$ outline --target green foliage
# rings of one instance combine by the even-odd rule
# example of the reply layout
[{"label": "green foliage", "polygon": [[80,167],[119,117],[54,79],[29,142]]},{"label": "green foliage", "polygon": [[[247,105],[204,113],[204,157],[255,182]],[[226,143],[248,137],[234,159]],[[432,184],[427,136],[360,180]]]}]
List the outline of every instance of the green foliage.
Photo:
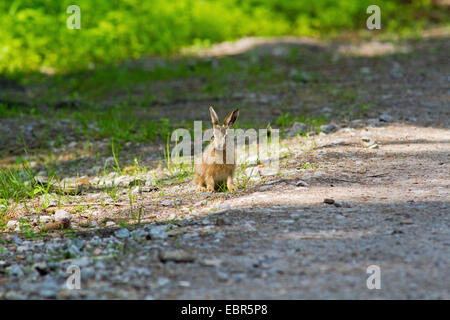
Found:
[{"label": "green foliage", "polygon": [[431,0],[419,0],[407,2],[396,0],[317,0],[313,1],[301,0],[174,0],[170,1],[162,0],[143,1],[137,0],[79,0],[75,2],[81,9],[81,30],[71,30],[66,27],[67,14],[65,9],[74,2],[70,0],[51,1],[45,0],[13,0],[0,2],[0,72],[18,72],[43,71],[70,72],[87,69],[149,54],[168,54],[186,46],[204,46],[216,42],[235,39],[244,36],[274,36],[287,34],[317,36],[333,34],[344,29],[365,30],[366,8],[372,4],[380,5],[382,12],[382,25],[384,30],[403,33],[423,28],[431,18],[442,21],[446,19],[445,10],[434,9],[431,5]]},{"label": "green foliage", "polygon": [[303,123],[307,125],[307,130],[310,131],[314,131],[318,132],[319,131],[319,127],[325,123],[326,123],[326,119],[322,117],[312,118],[301,116],[302,117],[297,117],[293,116],[288,112],[286,112],[278,117],[275,121],[275,124],[279,126],[283,129],[285,129],[290,126],[295,122],[299,122]]},{"label": "green foliage", "polygon": [[40,194],[44,191],[42,186],[38,184],[34,184],[34,175],[28,167],[24,166],[23,168],[19,169],[0,169],[0,204],[6,205],[6,199],[12,199],[17,200],[23,198],[34,198],[38,194]]}]

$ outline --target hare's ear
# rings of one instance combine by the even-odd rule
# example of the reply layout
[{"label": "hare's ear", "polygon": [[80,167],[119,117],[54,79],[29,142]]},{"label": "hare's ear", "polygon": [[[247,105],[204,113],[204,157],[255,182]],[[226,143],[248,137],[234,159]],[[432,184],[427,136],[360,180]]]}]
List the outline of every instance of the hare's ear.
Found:
[{"label": "hare's ear", "polygon": [[219,119],[217,115],[212,106],[211,105],[209,109],[210,111],[211,119],[214,126],[219,125]]},{"label": "hare's ear", "polygon": [[224,125],[228,127],[232,126],[236,120],[238,116],[239,112],[239,109],[236,109],[230,113],[226,118],[224,121]]}]

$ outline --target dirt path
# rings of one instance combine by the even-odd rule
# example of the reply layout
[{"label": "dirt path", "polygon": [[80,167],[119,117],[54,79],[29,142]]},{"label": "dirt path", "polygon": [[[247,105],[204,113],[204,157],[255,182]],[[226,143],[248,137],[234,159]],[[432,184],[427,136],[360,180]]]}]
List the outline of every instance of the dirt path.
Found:
[{"label": "dirt path", "polygon": [[[126,229],[118,227],[118,220],[107,228],[77,229],[76,234],[55,233],[50,237],[28,240],[13,233],[3,234],[0,255],[0,298],[12,299],[41,298],[208,299],[361,299],[366,298],[411,299],[450,299],[448,272],[450,268],[450,150],[448,65],[442,64],[442,57],[429,55],[416,64],[409,60],[385,73],[372,70],[361,86],[361,95],[373,98],[380,107],[359,120],[339,122],[337,131],[308,138],[294,137],[282,142],[288,156],[283,160],[279,175],[265,177],[255,176],[255,183],[235,194],[196,194],[189,183],[173,184],[164,189],[165,193],[157,203],[152,190],[142,196],[140,203],[152,213],[143,222],[160,222]],[[125,198],[117,207],[95,213],[74,215],[73,222],[77,227],[97,214],[97,221],[116,215],[128,215]],[[66,286],[66,270],[71,264],[81,267],[81,290],[68,290]],[[369,290],[365,282],[369,276],[365,271],[369,265],[378,265],[381,271],[381,290]],[[410,68],[417,65],[429,71],[424,80]],[[365,60],[353,60],[347,67],[365,67]],[[84,200],[96,198],[89,193]],[[330,75],[340,73],[329,69]]]},{"label": "dirt path", "polygon": [[[78,245],[86,257],[77,260],[47,261],[43,268],[50,274],[44,275],[31,271],[20,281],[7,277],[2,280],[2,294],[7,298],[31,296],[44,297],[234,299],[272,298],[396,298],[450,298],[450,292],[446,276],[450,263],[449,174],[450,130],[393,124],[369,129],[380,146],[377,150],[361,147],[360,139],[363,129],[343,129],[333,134],[316,138],[318,145],[308,159],[311,164],[320,164],[320,168],[313,173],[304,173],[305,169],[297,169],[297,158],[290,159],[284,171],[287,177],[259,187],[245,195],[213,203],[219,210],[198,219],[175,222],[172,229],[166,232],[149,227],[139,228],[123,237],[119,234],[98,237],[84,236],[81,243],[69,239],[44,242],[14,240],[7,248],[21,264],[30,257],[19,257],[29,250],[35,252],[34,259],[61,246],[62,252]],[[78,291],[64,291],[64,268],[72,264],[81,264],[82,289]],[[366,267],[377,264],[381,269],[381,290],[368,290],[366,286]],[[324,204],[324,198],[335,199],[335,204]],[[309,186],[293,185],[300,179]],[[175,261],[163,262],[165,254]],[[294,140],[290,142],[293,149],[300,143]],[[172,250],[180,250],[174,258]]]}]

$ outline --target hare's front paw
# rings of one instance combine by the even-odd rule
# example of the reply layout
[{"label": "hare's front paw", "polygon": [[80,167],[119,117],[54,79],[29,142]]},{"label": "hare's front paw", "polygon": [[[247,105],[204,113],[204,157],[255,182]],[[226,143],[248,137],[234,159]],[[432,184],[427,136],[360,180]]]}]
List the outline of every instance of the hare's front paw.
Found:
[{"label": "hare's front paw", "polygon": [[229,191],[236,191],[237,189],[237,187],[233,184],[228,184],[227,187]]},{"label": "hare's front paw", "polygon": [[205,192],[206,190],[206,188],[204,186],[198,185],[196,187],[196,192]]},{"label": "hare's front paw", "polygon": [[233,180],[232,176],[229,176],[227,179],[227,187],[229,191],[233,191],[237,190],[237,188],[234,183]]}]

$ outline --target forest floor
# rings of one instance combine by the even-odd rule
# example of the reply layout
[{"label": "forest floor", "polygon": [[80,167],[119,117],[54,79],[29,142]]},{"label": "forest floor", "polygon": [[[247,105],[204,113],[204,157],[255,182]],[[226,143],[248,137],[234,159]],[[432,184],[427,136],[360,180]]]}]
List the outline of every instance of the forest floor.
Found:
[{"label": "forest floor", "polygon": [[[224,43],[181,60],[141,59],[90,73],[41,78],[26,83],[0,77],[0,167],[4,169],[1,187],[0,299],[52,298],[136,299],[450,299],[447,273],[450,267],[450,160],[450,75],[448,34],[407,41],[323,42],[297,38],[244,39],[234,43]],[[265,172],[260,164],[240,164],[235,177],[240,188],[234,192],[194,192],[192,168],[167,164],[166,148],[174,146],[164,140],[168,132],[177,127],[192,128],[193,120],[204,120],[206,128],[210,127],[208,105],[213,105],[222,117],[236,106],[240,106],[239,128],[279,128],[283,134],[279,172]],[[67,268],[73,264],[81,268],[81,290],[67,289]],[[379,265],[381,272],[381,289],[369,290],[366,283],[369,265]],[[63,231],[58,219],[69,223]]]}]

